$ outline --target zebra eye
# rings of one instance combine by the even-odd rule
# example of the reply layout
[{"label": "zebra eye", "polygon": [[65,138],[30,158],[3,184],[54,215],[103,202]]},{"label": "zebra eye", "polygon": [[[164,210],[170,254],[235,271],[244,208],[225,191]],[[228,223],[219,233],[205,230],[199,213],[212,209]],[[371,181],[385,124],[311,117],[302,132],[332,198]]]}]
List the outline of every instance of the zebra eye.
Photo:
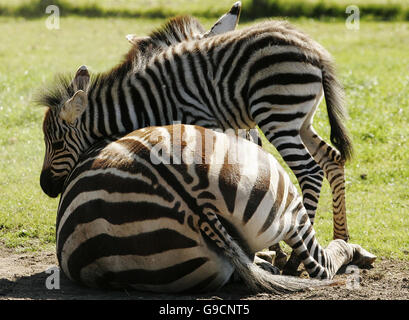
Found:
[{"label": "zebra eye", "polygon": [[55,150],[63,149],[64,145],[64,142],[62,141],[57,141],[52,143],[52,148]]}]

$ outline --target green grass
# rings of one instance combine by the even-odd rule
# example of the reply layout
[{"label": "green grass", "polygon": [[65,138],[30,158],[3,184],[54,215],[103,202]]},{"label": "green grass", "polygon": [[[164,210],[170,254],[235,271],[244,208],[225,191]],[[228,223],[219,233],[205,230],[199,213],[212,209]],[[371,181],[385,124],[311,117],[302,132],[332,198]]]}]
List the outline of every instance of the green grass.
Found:
[{"label": "green grass", "polygon": [[[225,13],[235,1],[228,0],[209,0],[204,4],[202,0],[171,0],[173,1],[159,0],[146,1],[140,0],[133,1],[121,0],[114,1],[110,0],[44,0],[18,0],[10,3],[10,1],[0,0],[0,15],[21,16],[30,18],[44,16],[45,8],[49,5],[55,5],[59,7],[61,15],[71,15],[99,17],[107,17],[111,16],[118,17],[139,17],[162,18],[182,14],[192,14],[196,16],[211,17],[213,18]],[[243,4],[249,7],[251,0],[243,0]]]},{"label": "green grass", "polygon": [[[186,13],[209,18],[213,18],[222,14],[232,5],[233,1],[229,0],[208,0],[204,3],[200,0],[153,0],[149,1],[137,0],[131,1],[121,0],[17,0],[12,2],[5,0],[0,0],[0,15],[7,16],[17,16],[29,18],[40,17],[44,15],[45,9],[49,4],[58,6],[62,15],[74,15],[92,17],[139,17],[162,18]],[[345,19],[346,15],[346,8],[351,5],[358,5],[361,12],[361,18],[376,20],[409,20],[409,4],[400,0],[358,0],[351,2],[347,0],[266,0],[242,0],[243,8],[242,19],[248,20],[263,17],[283,16],[288,17],[328,18]]]},{"label": "green grass", "polygon": [[[358,243],[379,256],[409,260],[409,154],[408,150],[409,122],[409,76],[407,71],[409,64],[409,24],[394,22],[362,22],[360,31],[348,31],[343,22],[319,22],[305,19],[292,21],[295,25],[304,30],[324,45],[335,57],[341,79],[346,88],[350,118],[348,125],[355,144],[355,157],[346,167],[348,220],[352,243]],[[41,127],[44,109],[33,106],[31,102],[32,95],[39,87],[52,80],[54,74],[60,72],[73,72],[79,65],[87,64],[93,72],[105,71],[118,62],[129,46],[123,35],[130,33],[145,34],[162,23],[162,19],[122,18],[90,19],[83,17],[65,17],[61,19],[60,30],[48,31],[45,26],[45,18],[26,20],[22,18],[1,17],[0,23],[0,87],[0,245],[22,250],[36,250],[53,247],[55,243],[55,218],[58,200],[48,198],[42,193],[39,182],[44,150]],[[316,229],[319,240],[325,245],[331,240],[332,234],[331,194],[326,182],[323,189],[316,221]],[[318,132],[328,141],[329,131],[326,111],[322,103],[315,117],[314,123]],[[200,19],[207,27],[213,20]]]}]

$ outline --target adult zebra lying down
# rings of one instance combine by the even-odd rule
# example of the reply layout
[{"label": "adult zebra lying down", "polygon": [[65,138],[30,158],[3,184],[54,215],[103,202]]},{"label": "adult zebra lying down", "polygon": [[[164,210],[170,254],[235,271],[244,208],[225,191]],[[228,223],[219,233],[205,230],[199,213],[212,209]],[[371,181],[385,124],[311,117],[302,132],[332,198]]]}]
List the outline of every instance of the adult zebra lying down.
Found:
[{"label": "adult zebra lying down", "polygon": [[283,240],[292,247],[303,262],[311,277],[319,279],[331,279],[340,267],[351,262],[360,265],[373,263],[375,257],[357,245],[339,239],[331,242],[325,250],[316,240],[311,222],[294,185],[274,157],[255,144],[241,138],[190,125],[142,128],[118,139],[104,139],[83,154],[66,181],[60,200],[57,217],[57,254],[60,267],[69,278],[89,286],[104,287],[130,287],[157,292],[200,292],[214,290],[224,285],[235,269],[252,290],[280,293],[296,291],[329,283],[272,274],[253,264],[254,253]]}]

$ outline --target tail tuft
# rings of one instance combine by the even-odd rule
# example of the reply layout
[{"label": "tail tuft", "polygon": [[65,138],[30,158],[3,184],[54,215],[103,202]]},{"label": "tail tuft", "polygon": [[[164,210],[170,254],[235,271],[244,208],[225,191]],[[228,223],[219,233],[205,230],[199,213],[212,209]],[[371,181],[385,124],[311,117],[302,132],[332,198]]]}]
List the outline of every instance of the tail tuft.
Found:
[{"label": "tail tuft", "polygon": [[[295,277],[279,275],[275,275],[266,271],[254,263],[235,240],[230,236],[216,215],[214,215],[211,224],[203,224],[199,227],[207,236],[210,231],[213,235],[216,233],[219,235],[218,240],[215,244],[220,248],[222,253],[233,266],[250,290],[254,292],[264,292],[278,294],[298,292],[317,287],[328,286],[332,284],[332,281],[323,280],[303,279]],[[216,232],[212,232],[208,227],[217,225],[217,227],[212,230]],[[208,237],[213,241],[216,239]],[[207,215],[204,219],[208,219]]]},{"label": "tail tuft", "polygon": [[333,145],[337,148],[341,155],[342,159],[346,161],[352,158],[353,152],[352,140],[349,136],[346,128],[342,122],[346,119],[347,113],[345,107],[344,91],[341,85],[335,76],[335,72],[332,61],[326,59],[322,59],[322,64],[323,84],[324,92],[331,131],[330,139]]},{"label": "tail tuft", "polygon": [[238,245],[234,241],[229,244],[230,250],[225,251],[226,255],[233,264],[243,280],[250,289],[255,292],[265,292],[277,294],[281,294],[299,292],[319,287],[330,286],[333,282],[329,280],[322,280],[304,279],[290,276],[274,275],[262,269],[252,262]]}]

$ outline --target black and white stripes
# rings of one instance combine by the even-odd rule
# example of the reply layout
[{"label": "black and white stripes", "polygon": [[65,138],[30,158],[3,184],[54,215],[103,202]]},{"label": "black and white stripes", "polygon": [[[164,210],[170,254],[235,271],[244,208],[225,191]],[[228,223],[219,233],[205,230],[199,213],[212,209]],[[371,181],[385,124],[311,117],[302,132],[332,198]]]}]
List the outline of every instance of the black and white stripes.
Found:
[{"label": "black and white stripes", "polygon": [[[177,125],[165,127],[151,127],[139,130],[118,139],[107,139],[92,147],[82,158],[67,179],[60,201],[57,218],[57,255],[61,268],[68,277],[86,285],[100,287],[129,287],[158,292],[197,292],[215,290],[227,282],[233,271],[237,270],[249,287],[257,291],[284,292],[295,291],[325,283],[269,274],[252,263],[255,252],[283,240],[293,247],[304,263],[311,276],[320,279],[331,279],[341,266],[352,261],[353,256],[362,258],[367,263],[373,261],[374,257],[358,246],[348,244],[341,240],[333,241],[327,249],[323,249],[318,243],[301,199],[288,176],[275,159],[256,145],[243,139],[194,126]],[[162,152],[151,152],[159,146]],[[180,160],[174,150],[180,150]]]},{"label": "black and white stripes", "polygon": [[[348,239],[346,220],[344,176],[343,168],[353,149],[342,121],[344,114],[342,89],[335,76],[330,54],[318,44],[285,22],[265,22],[237,31],[232,31],[238,16],[237,10],[231,10],[207,34],[196,20],[184,17],[172,20],[162,29],[142,38],[128,37],[133,46],[122,63],[107,73],[91,77],[85,65],[80,68],[72,80],[60,79],[55,87],[38,99],[48,107],[43,126],[46,145],[46,153],[40,181],[44,192],[54,197],[63,191],[57,222],[57,250],[61,267],[70,278],[91,285],[114,285],[134,284],[138,288],[156,291],[206,290],[223,285],[235,268],[253,289],[280,291],[280,283],[253,267],[246,255],[284,240],[295,249],[293,257],[300,256],[311,275],[320,278],[330,278],[343,263],[351,261],[354,250],[371,260],[371,256],[357,247],[337,240],[326,252],[315,242],[312,227],[324,173],[333,191],[334,238]],[[225,159],[221,162],[214,159],[201,165],[182,164],[165,167],[152,161],[153,135],[160,133],[164,137],[173,136],[176,127],[191,133],[188,144],[168,143],[168,148],[198,148],[197,133],[204,129],[187,126],[143,129],[115,142],[115,138],[137,129],[170,124],[176,122],[191,124],[217,130],[255,129],[256,124],[279,152],[297,177],[303,196],[301,201],[284,172],[255,145],[247,146],[250,157],[259,155],[245,166],[235,166]],[[331,131],[331,140],[337,149],[330,146],[317,135],[312,125],[314,113],[325,96]],[[287,290],[304,286],[294,280],[283,280]],[[224,155],[228,150],[215,144],[212,155]],[[173,260],[168,256],[178,252]],[[144,212],[136,217],[133,212]],[[158,276],[164,272],[170,276]]]},{"label": "black and white stripes", "polygon": [[[341,87],[335,77],[330,55],[324,48],[287,23],[274,21],[257,24],[244,29],[206,37],[198,36],[200,29],[190,19],[174,19],[163,29],[150,37],[137,40],[123,63],[106,74],[99,75],[89,81],[83,91],[86,97],[86,107],[78,107],[77,119],[68,130],[75,126],[80,132],[78,136],[84,146],[88,147],[96,140],[113,134],[124,133],[147,126],[171,124],[175,121],[203,126],[212,129],[251,129],[258,125],[268,139],[278,150],[297,177],[303,193],[304,205],[313,223],[324,173],[329,181],[333,194],[334,226],[334,238],[348,239],[346,219],[344,176],[343,167],[352,150],[342,119],[344,113]],[[331,127],[331,140],[338,150],[330,146],[318,136],[312,125],[313,116],[323,96],[325,96]],[[44,95],[42,100],[49,106],[56,106],[52,112],[56,118],[63,103],[74,95],[72,88],[64,83],[59,89],[64,94]],[[190,24],[195,31],[187,34],[185,24]],[[51,144],[46,156],[52,158]],[[50,180],[52,175],[42,180]],[[165,41],[166,37],[174,40]],[[173,33],[180,36],[169,36]],[[53,173],[56,179],[59,174]]]}]

